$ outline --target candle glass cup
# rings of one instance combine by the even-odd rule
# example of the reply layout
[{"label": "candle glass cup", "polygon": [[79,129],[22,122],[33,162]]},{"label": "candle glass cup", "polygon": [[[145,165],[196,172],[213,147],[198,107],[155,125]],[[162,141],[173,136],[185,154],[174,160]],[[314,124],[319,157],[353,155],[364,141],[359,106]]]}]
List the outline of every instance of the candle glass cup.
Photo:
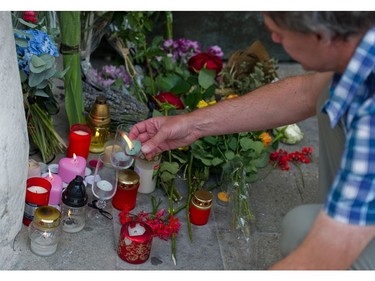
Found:
[{"label": "candle glass cup", "polygon": [[37,255],[42,256],[49,256],[56,252],[58,244],[61,234],[61,228],[60,219],[61,215],[59,211],[55,208],[51,206],[41,206],[36,209],[34,218],[32,222],[28,228],[28,232],[30,240],[30,247],[32,252]]},{"label": "candle glass cup", "polygon": [[112,214],[106,210],[107,205],[106,201],[110,199],[115,195],[117,187],[118,175],[118,170],[114,168],[111,164],[107,163],[105,157],[105,153],[101,153],[97,159],[97,163],[94,174],[94,180],[91,186],[92,193],[94,198],[95,198],[89,205],[91,208],[88,214],[89,219],[96,224],[102,225],[109,222],[112,218]]},{"label": "candle glass cup", "polygon": [[131,150],[128,143],[127,142],[124,137],[124,133],[126,136],[130,130],[130,125],[128,124],[121,124],[117,127],[116,131],[112,146],[112,150],[110,159],[113,166],[118,169],[127,169],[132,165],[134,161],[134,157],[131,155],[129,155],[129,151]]}]

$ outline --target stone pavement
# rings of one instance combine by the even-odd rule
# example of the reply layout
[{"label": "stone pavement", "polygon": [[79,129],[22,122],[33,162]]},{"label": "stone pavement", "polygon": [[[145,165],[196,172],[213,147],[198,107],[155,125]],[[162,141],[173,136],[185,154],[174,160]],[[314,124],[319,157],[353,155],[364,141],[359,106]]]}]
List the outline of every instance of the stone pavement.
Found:
[{"label": "stone pavement", "polygon": [[[250,203],[256,216],[251,237],[247,242],[243,239],[237,239],[237,235],[230,228],[230,216],[228,206],[219,204],[215,196],[210,218],[208,223],[203,226],[192,225],[193,240],[189,241],[184,210],[177,214],[182,224],[177,238],[176,253],[176,266],[171,260],[171,242],[153,238],[151,256],[145,263],[138,265],[129,264],[120,259],[116,252],[120,229],[117,210],[109,206],[113,213],[114,221],[109,221],[103,226],[99,226],[89,220],[84,229],[77,233],[63,233],[56,253],[49,257],[40,257],[34,254],[30,250],[26,227],[24,226],[13,242],[14,256],[6,265],[0,265],[0,269],[21,270],[195,270],[264,270],[281,258],[279,248],[280,226],[282,217],[292,208],[303,203],[317,202],[318,158],[318,131],[315,117],[298,124],[305,135],[303,140],[295,145],[281,145],[290,152],[299,150],[304,146],[313,146],[313,163],[301,166],[303,177],[298,169],[292,165],[290,171],[273,170],[266,178],[250,186]],[[56,125],[63,138],[67,140],[69,130],[64,110],[55,117]],[[135,214],[142,210],[151,211],[150,195],[138,193]],[[281,64],[279,71],[280,78],[303,72],[297,64]],[[181,192],[186,195],[186,181],[178,178],[178,186]],[[158,188],[153,194],[161,197],[166,207],[167,199]],[[52,163],[57,163],[63,155],[58,155]],[[88,160],[96,158],[96,154],[90,154]]]}]

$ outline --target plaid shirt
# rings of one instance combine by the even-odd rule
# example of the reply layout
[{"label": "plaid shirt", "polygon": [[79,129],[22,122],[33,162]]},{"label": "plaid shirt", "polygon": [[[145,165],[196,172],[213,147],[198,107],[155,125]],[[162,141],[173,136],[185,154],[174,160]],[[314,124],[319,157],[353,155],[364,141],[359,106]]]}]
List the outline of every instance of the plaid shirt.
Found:
[{"label": "plaid shirt", "polygon": [[359,225],[375,225],[375,25],[366,34],[358,46],[343,75],[335,74],[330,90],[330,97],[322,108],[328,115],[333,128],[343,117],[346,133],[346,139],[344,152],[342,156],[340,168],[336,176],[324,207],[325,212],[334,219],[341,222]]}]

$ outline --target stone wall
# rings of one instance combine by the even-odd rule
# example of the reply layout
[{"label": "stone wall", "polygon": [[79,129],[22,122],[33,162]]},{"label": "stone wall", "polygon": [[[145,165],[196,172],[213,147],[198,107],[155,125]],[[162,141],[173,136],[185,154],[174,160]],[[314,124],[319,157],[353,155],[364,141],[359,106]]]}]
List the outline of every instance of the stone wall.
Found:
[{"label": "stone wall", "polygon": [[10,12],[0,11],[0,24],[1,28],[0,37],[0,91],[1,95],[0,104],[0,151],[1,155],[0,170],[0,269],[7,269],[8,265],[12,264],[12,259],[14,255],[12,245],[15,237],[21,228],[25,198],[25,190],[27,174],[28,156],[29,147],[23,101],[17,61],[11,16]]}]

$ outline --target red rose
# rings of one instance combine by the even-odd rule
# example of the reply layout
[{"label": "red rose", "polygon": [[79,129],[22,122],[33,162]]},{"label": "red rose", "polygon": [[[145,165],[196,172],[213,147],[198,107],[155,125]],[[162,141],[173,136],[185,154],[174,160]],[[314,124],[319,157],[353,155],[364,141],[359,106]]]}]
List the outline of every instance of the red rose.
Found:
[{"label": "red rose", "polygon": [[164,92],[155,96],[154,99],[160,102],[161,103],[168,103],[173,106],[177,109],[184,109],[185,107],[180,98],[174,94],[169,92]]},{"label": "red rose", "polygon": [[223,65],[223,64],[220,58],[212,54],[213,53],[202,52],[190,58],[188,62],[189,70],[194,73],[197,73],[203,68],[215,70],[217,75],[222,69]]},{"label": "red rose", "polygon": [[23,20],[27,21],[32,22],[35,24],[37,23],[37,12],[31,11],[26,11],[24,12],[23,13]]}]

